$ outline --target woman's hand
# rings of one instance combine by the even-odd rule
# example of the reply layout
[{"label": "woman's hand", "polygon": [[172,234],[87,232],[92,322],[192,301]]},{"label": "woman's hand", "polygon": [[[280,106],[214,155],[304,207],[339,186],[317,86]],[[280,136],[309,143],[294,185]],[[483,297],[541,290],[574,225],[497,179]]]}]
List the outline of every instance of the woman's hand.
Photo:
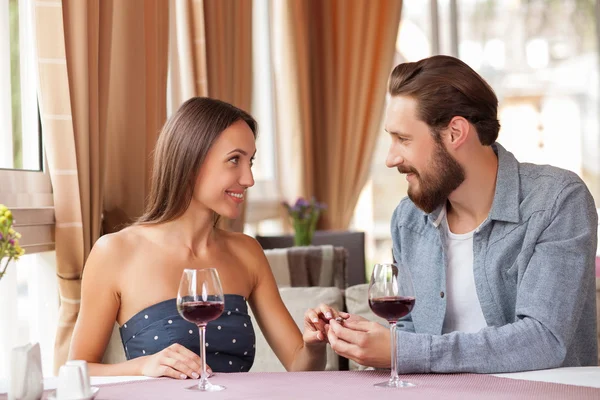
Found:
[{"label": "woman's hand", "polygon": [[313,309],[309,309],[305,312],[304,319],[304,326],[303,339],[306,344],[310,345],[323,343],[323,344],[328,342],[326,327],[331,319],[337,319],[341,321],[348,318],[348,313],[340,312],[333,308],[325,304],[320,304],[319,306]]},{"label": "woman's hand", "polygon": [[[141,357],[143,363],[141,367],[141,374],[150,377],[159,377],[164,376],[176,379],[185,379],[189,378],[196,379],[200,378],[201,368],[201,359],[197,354],[179,344],[175,343],[164,349],[158,353],[152,355]],[[207,374],[212,375],[212,370],[207,366]]]}]

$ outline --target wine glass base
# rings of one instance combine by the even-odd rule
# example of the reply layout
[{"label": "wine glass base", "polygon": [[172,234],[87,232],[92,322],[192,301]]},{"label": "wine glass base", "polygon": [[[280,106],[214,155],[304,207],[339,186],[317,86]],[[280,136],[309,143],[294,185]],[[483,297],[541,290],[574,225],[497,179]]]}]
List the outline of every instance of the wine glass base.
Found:
[{"label": "wine glass base", "polygon": [[408,382],[400,380],[387,380],[389,381],[378,383],[379,384],[374,384],[375,387],[390,388],[396,388],[413,387],[416,385],[415,384]]},{"label": "wine glass base", "polygon": [[192,391],[213,392],[222,391],[222,390],[226,389],[226,387],[221,385],[212,384],[208,382],[205,383],[207,384],[201,385],[200,384],[194,385],[186,388],[184,389]]}]

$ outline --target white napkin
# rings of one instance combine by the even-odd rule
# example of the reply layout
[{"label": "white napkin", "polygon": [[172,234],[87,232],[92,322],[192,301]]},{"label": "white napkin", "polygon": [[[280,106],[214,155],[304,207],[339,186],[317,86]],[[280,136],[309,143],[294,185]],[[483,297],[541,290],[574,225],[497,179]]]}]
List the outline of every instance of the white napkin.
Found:
[{"label": "white napkin", "polygon": [[41,358],[40,348],[38,343],[13,348],[11,352],[10,372],[8,400],[38,400],[42,398],[43,388],[43,380]]}]

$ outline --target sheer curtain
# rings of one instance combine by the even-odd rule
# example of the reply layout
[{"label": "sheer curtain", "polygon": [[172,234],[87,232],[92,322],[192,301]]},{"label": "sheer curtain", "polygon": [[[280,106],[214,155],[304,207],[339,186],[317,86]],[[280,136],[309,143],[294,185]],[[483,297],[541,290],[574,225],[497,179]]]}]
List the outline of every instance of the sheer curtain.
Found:
[{"label": "sheer curtain", "polygon": [[204,0],[170,0],[169,5],[170,9],[169,44],[169,72],[168,115],[172,114],[180,105],[191,97],[202,96],[207,96],[208,92],[206,56],[206,44],[204,18]]}]

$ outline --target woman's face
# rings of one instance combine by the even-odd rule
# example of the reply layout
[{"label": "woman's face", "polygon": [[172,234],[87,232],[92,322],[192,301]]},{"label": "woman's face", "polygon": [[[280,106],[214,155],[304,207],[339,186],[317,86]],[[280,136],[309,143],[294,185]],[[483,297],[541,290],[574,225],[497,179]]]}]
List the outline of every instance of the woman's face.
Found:
[{"label": "woman's face", "polygon": [[230,126],[221,133],[210,148],[205,160],[200,169],[195,185],[193,199],[222,216],[231,219],[237,218],[241,211],[241,207],[245,199],[246,189],[254,185],[253,175],[251,170],[254,157],[256,151],[254,134],[245,121],[239,120]]}]

